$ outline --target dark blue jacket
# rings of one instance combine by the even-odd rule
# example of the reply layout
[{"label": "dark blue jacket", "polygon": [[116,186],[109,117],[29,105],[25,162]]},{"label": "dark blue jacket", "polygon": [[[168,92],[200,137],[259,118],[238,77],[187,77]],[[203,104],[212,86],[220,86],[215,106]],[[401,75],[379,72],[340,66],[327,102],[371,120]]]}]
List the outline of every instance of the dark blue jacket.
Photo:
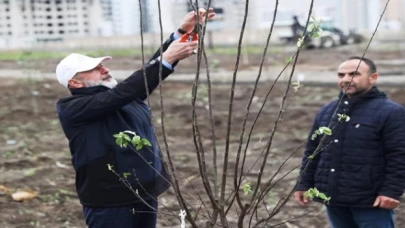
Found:
[{"label": "dark blue jacket", "polygon": [[[311,155],[319,145],[323,150],[309,163],[306,172],[302,174],[302,180],[296,189],[303,191],[315,187],[320,191],[331,197],[330,205],[337,206],[366,207],[372,207],[377,196],[387,196],[399,200],[405,189],[405,108],[389,99],[374,86],[368,93],[360,97],[349,99],[345,95],[339,105],[337,100],[322,107],[317,114],[309,136],[301,168],[301,174],[308,161],[307,157]],[[319,135],[315,140],[311,140],[311,134],[321,126],[331,126],[332,135],[327,137],[321,145]],[[349,122],[343,121],[339,122],[337,114],[347,114],[350,118]],[[336,107],[338,107],[336,114],[333,116]]]},{"label": "dark blue jacket", "polygon": [[[128,177],[133,189],[144,199],[157,196],[166,190],[170,185],[170,179],[164,167],[154,134],[149,110],[144,101],[147,96],[145,85],[143,70],[138,70],[111,90],[102,86],[75,89],[71,89],[71,96],[60,99],[57,103],[57,110],[62,128],[69,142],[73,166],[76,172],[76,188],[81,203],[86,206],[97,207],[110,207],[130,204],[140,202],[139,198],[124,185],[115,174],[108,169],[109,164],[118,174],[131,173]],[[129,148],[122,148],[116,145],[113,135],[126,130],[133,131],[142,138],[146,138],[152,143],[152,147],[146,147],[136,152]],[[146,76],[150,93],[159,85],[159,61],[155,59],[161,54],[157,51],[149,63],[145,65]],[[169,76],[173,71],[162,65],[162,78]],[[173,40],[173,35],[162,46],[165,51]]]}]

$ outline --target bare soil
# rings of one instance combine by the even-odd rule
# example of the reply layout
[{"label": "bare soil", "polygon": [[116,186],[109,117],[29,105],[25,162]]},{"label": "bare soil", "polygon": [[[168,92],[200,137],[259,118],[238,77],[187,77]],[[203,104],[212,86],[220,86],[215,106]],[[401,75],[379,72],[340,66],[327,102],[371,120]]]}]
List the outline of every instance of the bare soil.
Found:
[{"label": "bare soil", "polygon": [[[9,189],[9,193],[0,189],[0,227],[8,228],[43,227],[49,228],[60,227],[72,228],[85,226],[80,204],[76,196],[74,171],[71,167],[70,154],[66,140],[60,128],[55,109],[57,99],[69,93],[54,81],[39,81],[3,79],[0,88],[2,96],[0,96],[0,184]],[[179,176],[182,189],[192,195],[203,194],[203,189],[199,182],[198,167],[192,135],[191,84],[182,84],[164,83],[163,91],[165,118],[161,119],[160,93],[157,89],[151,97],[151,104],[160,144],[166,157],[160,123],[164,121],[166,129],[167,141],[172,158],[177,168],[184,176]],[[277,132],[274,136],[270,155],[266,160],[266,170],[264,179],[268,179],[287,157],[304,143],[316,111],[322,105],[336,97],[337,91],[327,87],[304,87],[295,96],[288,99],[290,103]],[[273,90],[252,133],[246,164],[247,169],[252,166],[263,150],[273,128],[286,85],[278,85]],[[233,171],[240,131],[253,85],[236,85],[233,107],[230,152],[230,160],[228,176],[230,183],[228,190],[231,190]],[[222,161],[227,129],[230,85],[212,85],[212,100],[219,160]],[[205,151],[208,155],[207,160],[211,164],[212,145],[210,121],[207,108],[207,87],[203,86],[200,90],[196,105],[201,135]],[[270,208],[289,193],[294,183],[297,172],[295,171],[277,184],[265,200]],[[291,221],[279,227],[328,227],[322,210],[318,211],[314,215]],[[301,207],[290,200],[280,214],[268,223],[273,225],[296,216],[302,215],[319,206]],[[258,88],[256,96],[252,104],[246,128],[248,133],[270,86],[263,83]],[[20,189],[37,191],[39,196],[24,202],[15,202],[9,194]],[[172,189],[160,197],[161,202],[177,216],[179,211]],[[395,101],[405,105],[405,88],[382,88]],[[281,173],[285,173],[298,165],[303,151],[298,149],[298,153],[292,156]],[[178,224],[177,217],[160,215],[158,227],[169,227],[168,223]],[[405,210],[402,205],[397,211],[397,227],[405,227]],[[253,181],[258,175],[258,168],[256,164],[247,179]],[[194,183],[193,187],[186,181],[185,176]],[[315,55],[316,61],[327,61]],[[208,165],[208,170],[213,170],[212,165]],[[167,210],[161,205],[162,212]]]},{"label": "bare soil", "polygon": [[[302,69],[307,69],[328,70],[335,71],[339,63],[351,56],[362,56],[366,47],[362,44],[344,46],[328,49],[303,49],[300,53],[297,65]],[[377,61],[379,72],[403,71],[402,65],[383,64],[379,64],[378,61],[383,60],[393,60],[405,58],[404,51],[399,49],[392,50],[376,50],[372,49],[367,51],[365,57]],[[288,49],[284,47],[277,47],[269,46],[264,62],[264,66],[285,66],[287,58],[294,55],[296,47]],[[208,62],[211,69],[218,68],[233,71],[235,67],[236,55],[224,54],[210,54],[208,50]],[[142,60],[140,56],[128,57],[113,57],[113,61],[109,61],[106,65],[113,70],[131,70],[139,68],[142,64]],[[263,53],[257,54],[242,54],[240,58],[239,65],[240,70],[247,69],[260,65]],[[54,72],[56,66],[60,59],[50,59],[44,60],[40,59],[38,60],[30,60],[29,65],[44,72]],[[180,62],[181,67],[176,68],[176,73],[186,73],[195,72],[196,66],[195,58],[190,58]],[[21,69],[22,66],[16,61],[0,61],[0,69]],[[201,67],[203,69],[206,67],[203,60]],[[145,61],[148,61],[148,56],[145,56]]]}]

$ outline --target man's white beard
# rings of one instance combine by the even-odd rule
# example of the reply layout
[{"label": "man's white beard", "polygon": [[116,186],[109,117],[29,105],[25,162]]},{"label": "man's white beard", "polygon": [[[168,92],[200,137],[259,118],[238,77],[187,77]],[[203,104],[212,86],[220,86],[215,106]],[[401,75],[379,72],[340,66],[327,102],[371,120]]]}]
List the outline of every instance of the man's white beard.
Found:
[{"label": "man's white beard", "polygon": [[104,86],[111,89],[115,87],[118,83],[112,76],[108,81],[103,80],[91,81],[90,80],[84,81],[85,88],[86,87],[88,87],[101,86],[99,85]]}]

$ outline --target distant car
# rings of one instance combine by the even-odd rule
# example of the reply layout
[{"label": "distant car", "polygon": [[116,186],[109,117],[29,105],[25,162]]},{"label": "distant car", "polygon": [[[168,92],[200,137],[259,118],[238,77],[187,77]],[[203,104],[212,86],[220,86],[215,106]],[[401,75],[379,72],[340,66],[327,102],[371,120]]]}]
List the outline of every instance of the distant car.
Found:
[{"label": "distant car", "polygon": [[[350,44],[359,43],[363,41],[363,37],[359,34],[358,34],[353,31],[348,32],[350,33],[345,33],[340,29],[333,25],[333,20],[330,18],[323,17],[325,18],[318,18],[322,20],[321,21],[320,27],[323,31],[319,35],[319,37],[306,37],[305,42],[305,48],[329,48],[337,46]],[[276,23],[276,29],[279,39],[287,43],[297,42],[296,38],[293,35],[292,28],[293,20],[289,21],[285,21]],[[301,24],[305,24],[305,22],[300,20]],[[309,26],[312,22],[314,21],[310,21]]]},{"label": "distant car", "polygon": [[322,32],[319,37],[315,38],[311,38],[309,42],[307,43],[307,47],[312,48],[314,47],[319,48],[330,48],[336,46],[343,45],[347,45],[351,44],[360,43],[363,41],[363,36],[356,33],[352,30],[348,33],[344,33],[340,28],[334,27],[332,20],[328,18],[322,18],[320,25]]},{"label": "distant car", "polygon": [[362,35],[356,33],[352,30],[347,34],[346,34],[342,31],[339,29],[335,27],[332,27],[331,32],[332,32],[339,35],[340,37],[340,43],[343,45],[348,44],[361,43],[364,39]]}]

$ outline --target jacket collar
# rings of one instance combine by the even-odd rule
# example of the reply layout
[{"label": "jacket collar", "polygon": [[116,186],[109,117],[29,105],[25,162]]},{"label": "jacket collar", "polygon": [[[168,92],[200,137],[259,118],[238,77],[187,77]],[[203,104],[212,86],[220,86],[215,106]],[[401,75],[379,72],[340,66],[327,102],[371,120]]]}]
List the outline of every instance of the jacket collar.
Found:
[{"label": "jacket collar", "polygon": [[339,98],[348,99],[346,100],[356,101],[368,99],[381,98],[385,98],[387,97],[386,93],[382,92],[375,86],[373,86],[368,92],[360,96],[356,96],[356,97],[349,98],[341,91],[339,94]]},{"label": "jacket collar", "polygon": [[83,88],[79,88],[69,89],[72,95],[92,95],[109,90],[109,88],[104,86],[100,86],[102,85],[98,86],[88,87]]}]

